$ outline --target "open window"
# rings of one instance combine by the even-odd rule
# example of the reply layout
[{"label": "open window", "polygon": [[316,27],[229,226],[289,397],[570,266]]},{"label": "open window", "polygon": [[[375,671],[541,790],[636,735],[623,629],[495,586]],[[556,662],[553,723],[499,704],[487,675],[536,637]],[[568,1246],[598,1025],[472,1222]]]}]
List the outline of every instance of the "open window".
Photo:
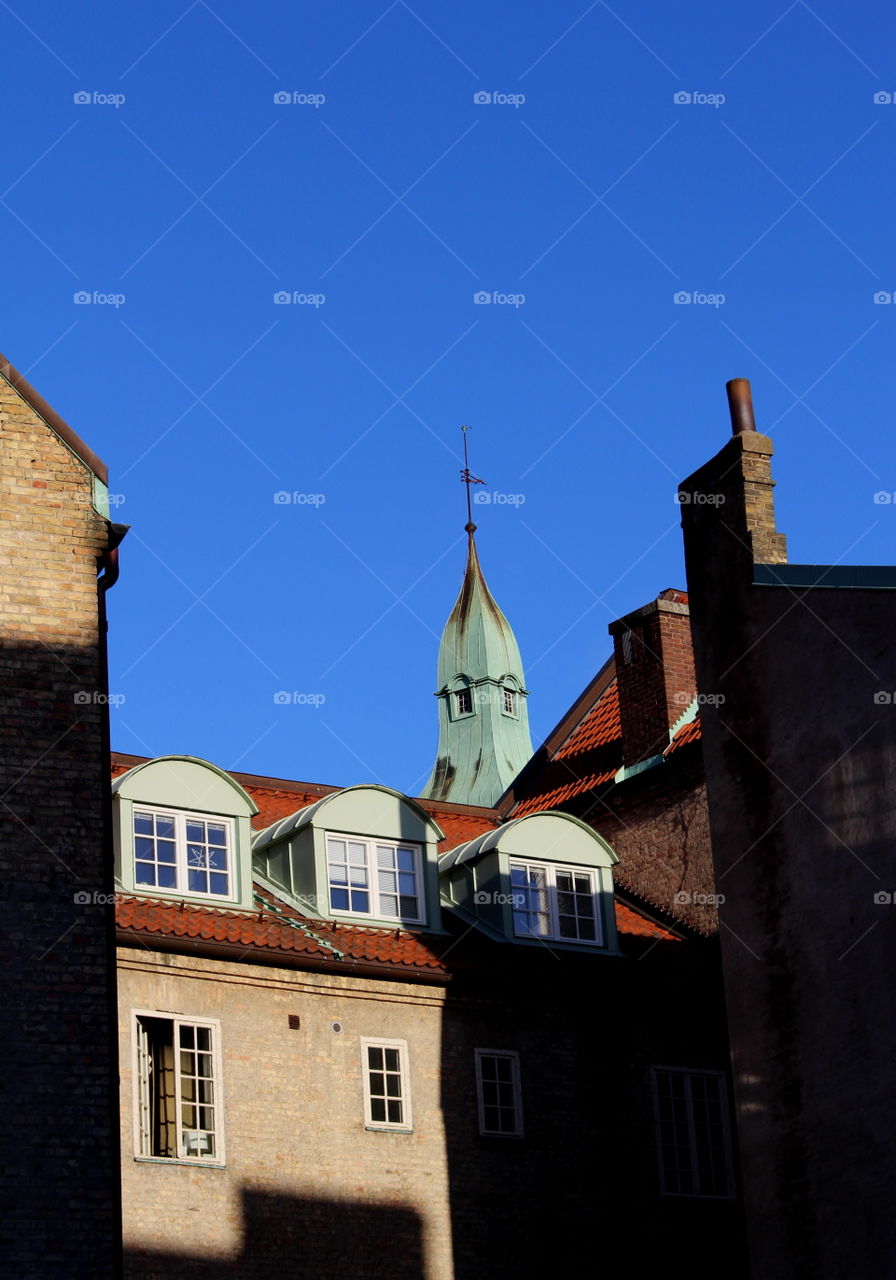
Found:
[{"label": "open window", "polygon": [[220,1044],[218,1022],[149,1013],[135,1014],[136,1152],[137,1157],[221,1164],[223,1160],[223,1136],[221,1130]]}]

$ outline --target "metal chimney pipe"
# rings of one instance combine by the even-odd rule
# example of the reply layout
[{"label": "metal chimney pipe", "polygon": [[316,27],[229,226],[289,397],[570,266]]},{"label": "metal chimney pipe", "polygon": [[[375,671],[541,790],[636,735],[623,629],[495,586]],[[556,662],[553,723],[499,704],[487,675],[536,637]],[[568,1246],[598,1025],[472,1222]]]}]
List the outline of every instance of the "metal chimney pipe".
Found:
[{"label": "metal chimney pipe", "polygon": [[732,426],[732,431],[734,435],[756,430],[752,400],[750,382],[745,378],[736,378],[727,382],[726,387]]}]

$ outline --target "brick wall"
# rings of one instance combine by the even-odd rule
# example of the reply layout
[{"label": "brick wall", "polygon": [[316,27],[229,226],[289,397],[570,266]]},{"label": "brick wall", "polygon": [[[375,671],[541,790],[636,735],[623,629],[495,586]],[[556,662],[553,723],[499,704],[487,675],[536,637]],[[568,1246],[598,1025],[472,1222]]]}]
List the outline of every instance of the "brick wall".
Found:
[{"label": "brick wall", "polygon": [[[110,1123],[110,1083],[115,1071],[109,1019],[110,980],[107,909],[92,898],[111,891],[111,867],[104,866],[102,763],[104,752],[103,656],[96,585],[97,559],[107,544],[107,524],[92,507],[92,472],[5,379],[0,378],[0,682],[3,692],[0,751],[4,1043],[0,1119],[4,1156],[0,1168],[5,1200],[2,1220],[4,1275],[98,1277],[114,1274],[117,1227],[115,1168],[118,1147]],[[90,895],[89,904],[76,901],[77,893]]]}]

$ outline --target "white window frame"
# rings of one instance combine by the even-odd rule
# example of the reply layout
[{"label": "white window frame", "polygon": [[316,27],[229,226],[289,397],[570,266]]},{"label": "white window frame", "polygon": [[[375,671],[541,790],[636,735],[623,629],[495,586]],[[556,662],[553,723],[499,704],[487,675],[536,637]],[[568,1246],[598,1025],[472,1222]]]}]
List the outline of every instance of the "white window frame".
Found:
[{"label": "white window frame", "polygon": [[[510,858],[509,865],[511,915],[516,908],[514,896],[524,891],[512,883],[512,870],[517,869],[534,869],[546,872],[546,885],[551,932],[547,934],[518,933],[513,921],[514,937],[536,941],[551,941],[581,946],[606,947],[601,897],[602,887],[598,868],[543,861],[536,859]],[[595,939],[590,939],[561,935],[559,928],[558,891],[556,881],[556,872],[587,875],[591,885],[591,896],[595,926]]]},{"label": "white window frame", "polygon": [[[135,892],[157,895],[196,898],[211,902],[232,902],[238,899],[236,856],[236,825],[232,817],[208,813],[190,812],[167,807],[135,802],[132,807],[131,820],[131,844],[133,856],[133,876]],[[230,892],[226,895],[189,889],[188,841],[186,835],[186,825],[191,821],[223,825],[227,833],[227,873]],[[141,813],[173,820],[175,827],[175,851],[176,887],[169,887],[137,882],[137,844],[138,834],[135,828],[136,819]]]},{"label": "white window frame", "polygon": [[[503,714],[512,718],[519,718],[519,695],[516,689],[504,684],[501,688],[501,709]],[[507,706],[508,698],[511,705]]]},{"label": "white window frame", "polygon": [[[651,1067],[651,1088],[653,1099],[660,1191],[663,1196],[693,1199],[735,1199],[735,1192],[733,1169],[733,1156],[728,1107],[727,1084],[725,1072],[699,1068],[687,1068],[663,1065]],[[658,1078],[662,1074],[684,1077],[685,1091],[687,1153],[691,1175],[696,1189],[688,1192],[668,1189],[667,1174],[664,1145],[662,1141],[660,1104],[663,1100],[658,1089]],[[699,1183],[700,1173],[699,1146],[696,1128],[692,1082],[695,1077],[711,1077],[719,1082],[719,1119],[725,1163],[723,1173],[727,1191],[722,1193],[701,1190]]]},{"label": "white window frame", "polygon": [[[416,842],[364,836],[328,830],[325,834],[324,848],[327,901],[331,915],[362,920],[373,919],[387,921],[397,926],[404,924],[425,925],[427,920],[426,886],[422,846]],[[414,856],[414,871],[417,889],[415,896],[418,901],[418,917],[384,915],[380,908],[380,892],[378,883],[376,851],[377,845],[395,850],[410,850]],[[330,839],[364,845],[366,849],[365,862],[368,880],[366,890],[370,903],[370,911],[357,911],[350,908],[333,907],[329,865],[329,843]]]},{"label": "white window frame", "polygon": [[[206,1166],[221,1166],[225,1164],[224,1107],[220,1023],[218,1019],[178,1014],[148,1009],[132,1010],[131,1024],[132,1030],[133,1101],[134,1117],[134,1151],[136,1160]],[[208,1030],[211,1034],[212,1078],[213,1102],[209,1105],[213,1106],[215,1125],[213,1130],[215,1150],[210,1156],[184,1154],[185,1130],[182,1121],[180,1030],[183,1026]],[[140,1024],[144,1017],[172,1023],[176,1143],[177,1154],[169,1156],[153,1154],[151,1150],[150,1115],[150,1084],[144,1032]]]},{"label": "white window frame", "polygon": [[[362,1037],[360,1041],[364,1108],[364,1129],[398,1132],[412,1132],[412,1118],[409,1053],[407,1041],[403,1039],[392,1039],[373,1037]],[[369,1048],[397,1049],[399,1054],[399,1072],[401,1092],[402,1118],[401,1122],[391,1122],[387,1120],[375,1120],[372,1115],[372,1098],[370,1084]]]},{"label": "white window frame", "polygon": [[[524,1136],[519,1052],[511,1050],[476,1048],[474,1052],[479,1124],[479,1132],[481,1136],[508,1138],[520,1138]],[[489,1129],[486,1123],[482,1065],[484,1058],[498,1058],[510,1061],[512,1078],[514,1128],[510,1130]]]},{"label": "white window frame", "polygon": [[[454,700],[453,707],[453,719],[466,718],[475,714],[475,709],[474,694],[472,686],[466,685],[457,688],[453,691],[452,696]],[[461,698],[464,694],[469,700],[470,705],[466,710],[461,707]]]}]

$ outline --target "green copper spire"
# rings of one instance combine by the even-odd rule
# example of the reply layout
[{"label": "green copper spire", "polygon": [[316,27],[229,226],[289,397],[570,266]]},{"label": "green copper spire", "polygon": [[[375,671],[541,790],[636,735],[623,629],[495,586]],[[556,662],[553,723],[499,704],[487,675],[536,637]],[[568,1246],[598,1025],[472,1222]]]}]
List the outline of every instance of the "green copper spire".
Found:
[{"label": "green copper spire", "polygon": [[[438,657],[439,741],[435,767],[422,795],[427,798],[489,806],[493,805],[532,755],[527,713],[525,679],[519,649],[511,627],[489,591],[480,568],[474,536],[476,527],[469,519],[467,564],[460,593],[444,628]],[[477,482],[465,467],[462,477],[468,485]]]}]

